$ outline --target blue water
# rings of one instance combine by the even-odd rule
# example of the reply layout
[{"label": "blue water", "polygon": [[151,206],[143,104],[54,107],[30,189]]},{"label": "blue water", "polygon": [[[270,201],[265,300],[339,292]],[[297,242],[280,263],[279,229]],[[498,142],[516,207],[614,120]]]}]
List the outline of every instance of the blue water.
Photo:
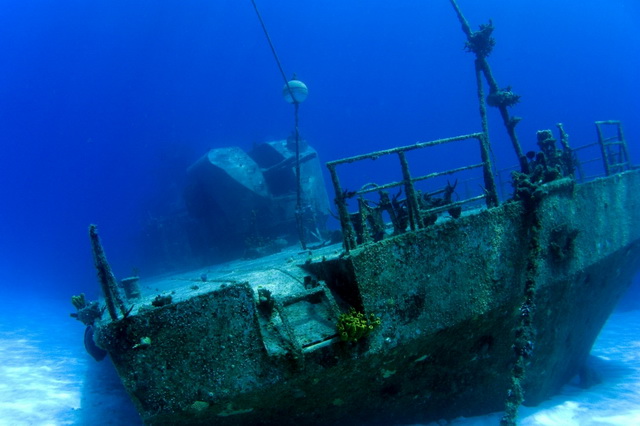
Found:
[{"label": "blue water", "polygon": [[[211,148],[235,145],[248,150],[254,143],[286,138],[293,129],[293,110],[281,97],[282,79],[249,0],[188,1],[114,0],[4,0],[0,17],[0,284],[3,299],[28,305],[31,299],[68,303],[70,295],[85,292],[90,299],[99,295],[86,230],[90,223],[98,224],[114,273],[119,277],[153,270],[153,262],[145,256],[141,236],[150,217],[161,215],[179,201],[186,167]],[[309,86],[310,96],[300,109],[300,131],[316,149],[322,162],[389,147],[479,131],[472,55],[463,50],[465,39],[448,0],[287,2],[262,0],[257,2],[288,77],[294,73]],[[522,95],[522,101],[511,112],[524,118],[517,128],[524,150],[535,149],[535,131],[563,122],[574,146],[595,141],[594,120],[622,119],[632,159],[640,163],[640,31],[640,4],[635,0],[484,0],[458,0],[473,28],[493,18],[497,45],[489,60],[499,84]],[[498,168],[517,163],[496,111],[491,110],[490,131]],[[444,156],[465,156],[471,154],[449,150]]]}]

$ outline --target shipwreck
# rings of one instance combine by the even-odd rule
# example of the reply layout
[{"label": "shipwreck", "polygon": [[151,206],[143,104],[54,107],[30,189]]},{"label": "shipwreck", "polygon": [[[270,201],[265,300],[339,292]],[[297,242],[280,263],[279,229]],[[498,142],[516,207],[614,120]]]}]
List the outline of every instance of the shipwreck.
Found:
[{"label": "shipwreck", "polygon": [[[537,132],[538,150],[524,153],[515,132],[519,120],[508,111],[519,99],[511,90],[498,87],[486,58],[494,44],[491,23],[472,31],[456,4],[452,1],[467,38],[466,47],[474,55],[481,123],[479,132],[387,149],[327,163],[341,229],[337,241],[272,248],[233,261],[137,281],[136,276],[118,284],[109,267],[95,227],[90,231],[104,299],[94,303],[75,297],[76,316],[89,326],[88,340],[108,353],[145,424],[286,425],[374,424],[403,424],[505,411],[503,424],[515,424],[519,404],[537,405],[581,371],[597,335],[640,265],[640,171],[630,163],[621,123],[613,121],[596,122],[597,142],[573,148],[563,127]],[[300,168],[300,161],[318,161],[312,148],[300,150],[279,141],[259,149],[253,157],[230,150],[266,179],[231,174],[218,152],[208,154],[192,167],[193,183],[187,191],[206,191],[207,174],[228,180],[231,189],[209,197],[233,197],[233,203],[280,214],[273,236],[292,228],[292,234],[310,239],[296,208],[296,176],[320,176],[316,167]],[[513,193],[502,198],[491,159],[485,106],[499,109],[519,163],[512,175]],[[402,179],[349,191],[341,186],[340,170],[383,158],[395,158]],[[410,160],[412,152],[455,143],[478,152],[477,162],[452,169],[424,172]],[[457,176],[475,172],[479,191],[462,199],[454,197]],[[590,149],[599,153],[600,176],[588,176],[579,154]],[[304,180],[320,202],[314,213],[322,214],[324,190],[315,180]],[[251,213],[242,213],[241,220],[244,240],[254,232]],[[288,185],[269,190],[269,174]],[[206,220],[207,210],[200,207],[198,220]],[[225,211],[225,221],[237,218]]]}]

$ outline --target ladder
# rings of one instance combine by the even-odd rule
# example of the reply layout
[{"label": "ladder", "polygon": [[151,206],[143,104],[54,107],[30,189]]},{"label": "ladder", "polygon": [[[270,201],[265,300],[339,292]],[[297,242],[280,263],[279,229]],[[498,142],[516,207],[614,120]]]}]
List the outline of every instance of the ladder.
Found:
[{"label": "ladder", "polygon": [[268,355],[272,357],[285,357],[291,359],[298,368],[302,368],[304,364],[304,355],[339,341],[335,326],[340,311],[332,294],[323,281],[313,282],[313,287],[302,289],[297,293],[286,296],[273,296],[273,307],[268,313],[259,308],[258,320],[263,343]]}]

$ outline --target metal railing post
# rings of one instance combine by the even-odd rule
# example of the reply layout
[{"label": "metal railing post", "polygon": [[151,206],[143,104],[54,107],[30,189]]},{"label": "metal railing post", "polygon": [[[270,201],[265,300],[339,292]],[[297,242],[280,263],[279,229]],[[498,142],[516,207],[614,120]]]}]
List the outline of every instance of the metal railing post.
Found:
[{"label": "metal railing post", "polygon": [[335,164],[327,163],[327,167],[330,173],[335,193],[335,201],[338,211],[339,218],[343,236],[344,248],[347,253],[352,249],[356,247],[355,232],[351,223],[344,196],[343,191],[340,185],[338,176],[335,168]]},{"label": "metal railing post", "polygon": [[488,208],[496,207],[498,204],[498,198],[497,191],[489,150],[489,146],[486,134],[484,134],[478,138],[480,144],[481,156],[483,164],[483,176],[485,187],[486,197],[485,201]]},{"label": "metal railing post", "polygon": [[409,220],[411,230],[415,230],[422,227],[422,224],[417,197],[409,169],[408,163],[406,159],[405,151],[399,151],[398,155],[400,162],[404,182]]}]

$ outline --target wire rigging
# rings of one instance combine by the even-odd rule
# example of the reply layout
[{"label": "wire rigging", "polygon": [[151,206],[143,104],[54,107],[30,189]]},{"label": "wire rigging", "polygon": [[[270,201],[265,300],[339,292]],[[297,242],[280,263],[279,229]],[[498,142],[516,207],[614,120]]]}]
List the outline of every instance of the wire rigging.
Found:
[{"label": "wire rigging", "polygon": [[250,0],[253,6],[271,50],[285,84],[285,86],[294,104],[295,130],[296,164],[295,168],[296,180],[296,208],[295,215],[298,235],[302,248],[306,250],[306,241],[304,233],[302,201],[301,175],[300,166],[300,149],[298,120],[299,103],[294,94],[275,49],[274,45],[271,39],[263,19],[254,0]]},{"label": "wire rigging", "polygon": [[262,17],[254,0],[251,1],[260,23],[267,40],[279,70],[289,92],[290,96],[295,99],[294,95],[289,85],[288,80],[282,66],[274,46]]}]

